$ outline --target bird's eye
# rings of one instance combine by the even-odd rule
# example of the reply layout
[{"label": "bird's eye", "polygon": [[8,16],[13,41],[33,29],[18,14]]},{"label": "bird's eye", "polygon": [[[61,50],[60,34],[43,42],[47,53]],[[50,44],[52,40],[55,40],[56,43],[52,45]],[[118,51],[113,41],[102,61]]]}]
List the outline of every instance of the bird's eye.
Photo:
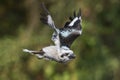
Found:
[{"label": "bird's eye", "polygon": [[68,56],[70,54],[68,53],[64,53],[66,54],[62,54],[61,57]]},{"label": "bird's eye", "polygon": [[65,53],[65,56],[68,56],[69,53]]},{"label": "bird's eye", "polygon": [[64,57],[64,55],[61,55],[61,57]]}]

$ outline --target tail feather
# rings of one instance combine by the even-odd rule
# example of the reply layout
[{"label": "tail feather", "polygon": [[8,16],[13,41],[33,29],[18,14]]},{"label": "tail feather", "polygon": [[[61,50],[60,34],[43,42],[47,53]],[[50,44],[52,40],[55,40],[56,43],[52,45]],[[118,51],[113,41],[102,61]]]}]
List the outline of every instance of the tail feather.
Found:
[{"label": "tail feather", "polygon": [[29,53],[33,55],[33,54],[37,56],[39,58],[43,58],[44,54],[44,51],[40,50],[41,51],[34,51],[26,49],[23,49],[23,52],[25,52]]}]

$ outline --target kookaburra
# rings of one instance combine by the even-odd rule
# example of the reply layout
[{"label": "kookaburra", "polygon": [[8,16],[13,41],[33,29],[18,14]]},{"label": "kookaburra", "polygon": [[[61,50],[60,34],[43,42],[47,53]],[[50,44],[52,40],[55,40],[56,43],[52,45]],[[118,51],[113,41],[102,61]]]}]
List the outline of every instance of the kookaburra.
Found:
[{"label": "kookaburra", "polygon": [[70,49],[71,45],[77,37],[81,35],[82,33],[81,20],[82,22],[81,15],[81,10],[79,10],[78,14],[77,12],[77,15],[75,11],[73,17],[69,17],[69,21],[66,22],[64,26],[65,27],[59,28],[57,28],[49,12],[44,5],[43,3],[42,5],[42,9],[44,10],[41,14],[40,20],[42,20],[40,21],[46,24],[51,28],[54,30],[52,37],[53,38],[51,38],[54,43],[54,45],[48,46],[43,48],[39,51],[35,51],[26,49],[23,49],[24,52],[27,52],[35,55],[39,58],[42,58],[47,60],[51,60],[62,63],[65,63],[75,58],[75,56],[74,52]]}]

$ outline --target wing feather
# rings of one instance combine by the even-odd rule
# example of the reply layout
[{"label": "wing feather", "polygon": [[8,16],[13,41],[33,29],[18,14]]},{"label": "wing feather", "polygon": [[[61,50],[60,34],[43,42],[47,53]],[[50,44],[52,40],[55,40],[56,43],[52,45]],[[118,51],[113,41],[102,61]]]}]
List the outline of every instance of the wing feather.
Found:
[{"label": "wing feather", "polygon": [[41,15],[40,19],[42,23],[43,21],[43,23],[48,25],[53,29],[55,29],[56,28],[53,20],[52,17],[49,12],[46,8],[44,4],[42,2],[41,6],[43,10],[40,14]]},{"label": "wing feather", "polygon": [[74,10],[73,15],[74,16],[70,16],[69,19],[71,21],[68,21],[65,23],[64,28],[61,29],[60,38],[61,47],[62,46],[66,46],[70,48],[70,47],[74,41],[74,39],[75,41],[77,37],[81,35],[82,31],[81,20],[81,11],[80,8],[77,14],[76,13]]}]

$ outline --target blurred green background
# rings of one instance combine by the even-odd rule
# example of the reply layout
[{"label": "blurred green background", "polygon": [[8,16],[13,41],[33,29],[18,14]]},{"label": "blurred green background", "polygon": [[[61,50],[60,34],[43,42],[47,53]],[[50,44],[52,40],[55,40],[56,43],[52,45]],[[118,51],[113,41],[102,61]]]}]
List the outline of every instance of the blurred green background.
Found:
[{"label": "blurred green background", "polygon": [[[120,80],[120,1],[118,0],[91,0],[93,1],[87,0],[0,0],[0,80]],[[24,48],[29,48],[27,49],[37,50],[41,49],[41,48],[52,44],[51,37],[52,32],[53,32],[49,27],[45,25],[40,22],[40,2],[44,2],[46,6],[49,10],[50,11],[57,26],[60,27],[64,26],[64,24],[68,19],[68,17],[72,14],[75,9],[77,12],[80,7],[82,10],[82,20],[83,34],[73,43],[72,47],[71,47],[77,56],[76,59],[73,60],[68,63],[64,64],[62,64],[51,61],[40,60],[35,57],[28,54],[22,52],[23,47]]]}]

